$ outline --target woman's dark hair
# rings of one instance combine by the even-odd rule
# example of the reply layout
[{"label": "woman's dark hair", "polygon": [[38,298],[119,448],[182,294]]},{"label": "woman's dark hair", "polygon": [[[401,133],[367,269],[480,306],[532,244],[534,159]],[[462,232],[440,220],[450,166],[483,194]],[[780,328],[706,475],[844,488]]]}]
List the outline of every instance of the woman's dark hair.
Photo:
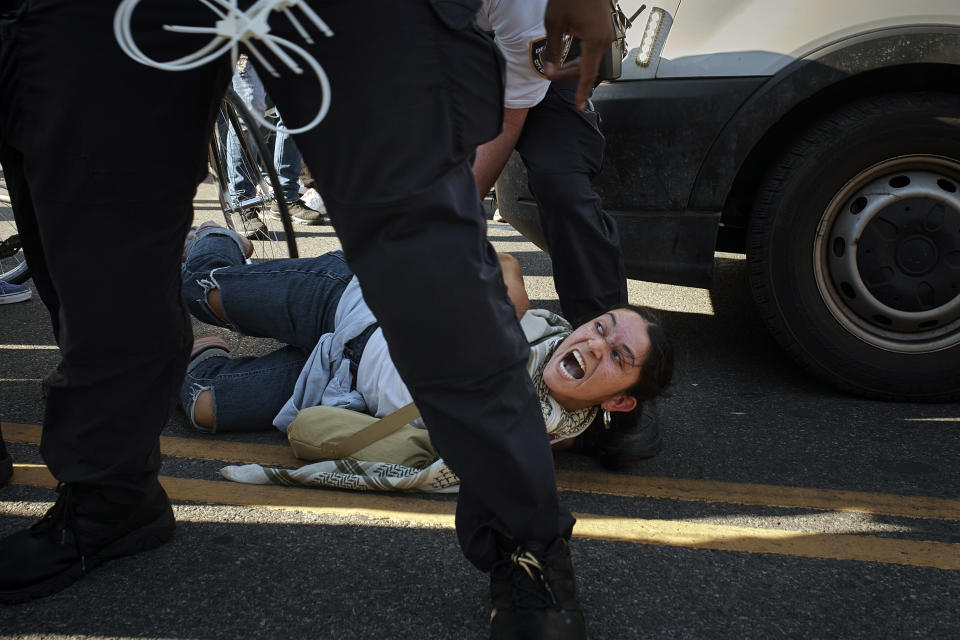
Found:
[{"label": "woman's dark hair", "polygon": [[607,312],[619,309],[631,310],[648,322],[649,349],[642,363],[639,380],[624,392],[637,399],[637,406],[633,411],[612,413],[609,426],[604,423],[602,410],[584,433],[577,438],[574,449],[593,457],[605,468],[613,470],[622,470],[639,460],[655,456],[662,448],[659,425],[659,415],[653,403],[654,399],[665,394],[672,381],[674,362],[674,356],[672,346],[655,315],[646,308],[627,304],[621,304],[610,308]]},{"label": "woman's dark hair", "polygon": [[639,405],[664,394],[672,382],[674,363],[673,348],[657,318],[651,311],[643,307],[627,304],[620,304],[610,308],[607,312],[621,309],[633,311],[642,317],[648,324],[649,349],[646,356],[641,364],[641,371],[639,381],[626,390],[626,394],[636,397]]}]

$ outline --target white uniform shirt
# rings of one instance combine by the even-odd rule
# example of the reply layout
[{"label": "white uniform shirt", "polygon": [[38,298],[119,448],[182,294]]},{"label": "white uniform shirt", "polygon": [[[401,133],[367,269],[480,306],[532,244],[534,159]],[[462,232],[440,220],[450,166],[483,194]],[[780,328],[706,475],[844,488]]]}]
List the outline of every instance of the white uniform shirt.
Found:
[{"label": "white uniform shirt", "polygon": [[477,23],[480,28],[494,33],[496,42],[506,61],[506,71],[504,107],[512,109],[532,108],[542,100],[550,84],[549,80],[538,70],[538,66],[542,68],[542,54],[546,41],[546,33],[543,20],[547,0],[483,0],[483,4],[477,15]]}]

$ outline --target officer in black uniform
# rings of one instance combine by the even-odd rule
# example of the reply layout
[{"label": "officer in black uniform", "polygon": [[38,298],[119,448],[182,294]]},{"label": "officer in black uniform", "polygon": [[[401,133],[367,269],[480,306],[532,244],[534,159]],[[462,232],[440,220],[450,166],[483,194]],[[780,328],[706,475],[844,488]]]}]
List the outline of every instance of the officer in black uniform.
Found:
[{"label": "officer in black uniform", "polygon": [[[159,481],[159,436],[190,352],[191,331],[179,288],[179,263],[196,187],[207,173],[205,149],[231,69],[226,59],[185,72],[150,69],[126,57],[115,43],[111,22],[120,0],[27,0],[14,25],[4,31],[0,64],[0,155],[17,207],[36,229],[26,260],[43,263],[51,308],[57,308],[60,375],[50,381],[41,454],[60,484],[58,501],[39,523],[0,541],[0,601],[15,602],[56,592],[102,562],[159,545],[171,537],[175,520]],[[495,637],[584,637],[567,544],[574,518],[558,504],[552,461],[537,399],[525,367],[528,349],[507,297],[495,253],[485,238],[485,223],[468,161],[477,145],[497,135],[501,114],[501,65],[494,44],[472,24],[478,0],[354,3],[345,0],[315,5],[335,35],[305,46],[326,69],[333,92],[330,113],[319,126],[295,138],[316,179],[349,261],[390,345],[393,359],[417,403],[439,451],[462,480],[456,526],[465,554],[479,569],[491,571]],[[174,60],[199,49],[210,37],[165,33],[163,24],[213,25],[210,10],[192,0],[144,0],[134,14],[133,31],[145,52],[156,60]],[[322,95],[313,78],[286,73],[280,78],[264,75],[265,84],[292,127],[310,120]],[[580,3],[553,0],[564,8],[560,28],[575,27],[580,17],[606,17]],[[291,23],[273,13],[273,33],[303,45]],[[543,598],[521,598],[532,590]]]},{"label": "officer in black uniform", "polygon": [[[503,130],[499,136],[478,149],[473,171],[480,191],[484,195],[494,184],[514,149],[519,153],[526,167],[529,188],[537,204],[540,223],[552,261],[553,277],[563,315],[576,326],[617,304],[627,302],[626,276],[616,223],[603,208],[599,197],[593,192],[591,181],[601,169],[605,142],[599,126],[599,116],[588,99],[582,109],[577,106],[577,83],[573,81],[550,81],[545,70],[547,39],[541,36],[544,20],[524,4],[493,3],[484,7],[480,22],[491,29],[508,61]],[[572,38],[564,47],[563,58],[577,59],[580,52],[580,39]],[[546,0],[537,0],[542,7]]]},{"label": "officer in black uniform", "polygon": [[599,116],[590,103],[583,111],[575,107],[576,84],[570,82],[552,82],[542,101],[528,111],[516,148],[527,168],[528,186],[537,204],[541,226],[550,253],[554,280],[563,315],[576,325],[616,304],[627,302],[626,277],[616,222],[603,208],[600,198],[592,189],[591,180],[601,170],[605,141],[599,127]]}]

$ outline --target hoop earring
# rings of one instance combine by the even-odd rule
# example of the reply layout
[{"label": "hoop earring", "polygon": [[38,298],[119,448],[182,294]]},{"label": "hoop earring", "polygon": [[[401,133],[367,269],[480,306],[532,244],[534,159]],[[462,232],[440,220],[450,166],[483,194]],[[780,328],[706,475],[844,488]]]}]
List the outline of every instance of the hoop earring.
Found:
[{"label": "hoop earring", "polygon": [[603,414],[603,418],[604,428],[608,430],[610,429],[612,419],[609,411],[604,409]]}]

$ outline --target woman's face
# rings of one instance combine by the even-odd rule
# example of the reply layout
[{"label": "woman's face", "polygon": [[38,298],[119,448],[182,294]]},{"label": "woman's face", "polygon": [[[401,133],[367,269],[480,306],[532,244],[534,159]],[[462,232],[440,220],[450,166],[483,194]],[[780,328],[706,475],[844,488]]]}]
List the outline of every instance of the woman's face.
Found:
[{"label": "woman's face", "polygon": [[628,309],[616,309],[581,325],[560,344],[544,368],[543,378],[553,397],[568,411],[596,405],[610,411],[629,411],[636,405],[636,399],[623,393],[639,380],[641,366],[645,359],[649,348],[648,323],[637,313]]}]

